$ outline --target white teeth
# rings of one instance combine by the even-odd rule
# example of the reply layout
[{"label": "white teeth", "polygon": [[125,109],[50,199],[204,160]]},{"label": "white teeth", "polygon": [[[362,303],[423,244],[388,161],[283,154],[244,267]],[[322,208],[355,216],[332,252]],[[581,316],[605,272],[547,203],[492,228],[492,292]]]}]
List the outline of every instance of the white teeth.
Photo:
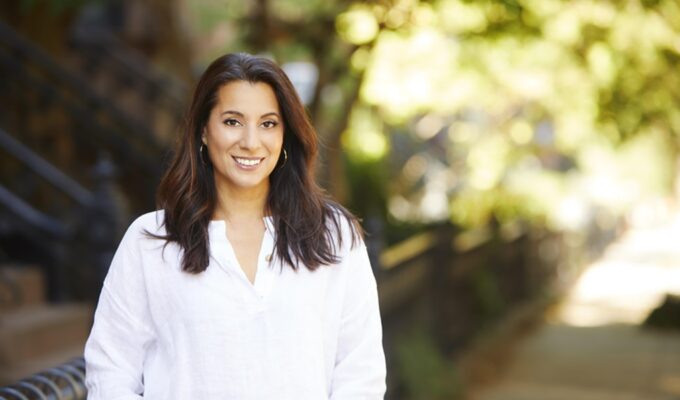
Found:
[{"label": "white teeth", "polygon": [[254,166],[259,164],[262,160],[263,159],[247,159],[234,157],[238,164],[239,163],[240,165],[249,166]]}]

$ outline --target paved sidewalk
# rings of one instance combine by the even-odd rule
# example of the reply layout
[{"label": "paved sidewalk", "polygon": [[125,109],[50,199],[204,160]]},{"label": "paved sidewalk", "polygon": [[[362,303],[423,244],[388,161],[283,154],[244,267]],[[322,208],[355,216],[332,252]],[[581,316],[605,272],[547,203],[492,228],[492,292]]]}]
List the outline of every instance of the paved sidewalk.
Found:
[{"label": "paved sidewalk", "polygon": [[607,250],[603,258],[589,268],[559,306],[548,315],[544,324],[517,343],[500,381],[481,389],[471,397],[477,400],[680,400],[680,331],[663,331],[644,329],[639,325],[653,308],[661,302],[666,293],[680,294],[680,213],[667,216],[655,224],[633,228]]}]

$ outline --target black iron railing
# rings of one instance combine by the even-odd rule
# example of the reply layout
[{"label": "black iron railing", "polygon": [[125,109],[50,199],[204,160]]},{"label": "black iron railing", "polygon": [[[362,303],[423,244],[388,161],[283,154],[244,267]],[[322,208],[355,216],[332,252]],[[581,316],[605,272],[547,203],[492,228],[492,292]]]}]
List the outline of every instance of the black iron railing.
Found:
[{"label": "black iron railing", "polygon": [[[92,268],[96,270],[94,286],[98,286],[106,272],[115,247],[116,235],[116,226],[120,225],[121,212],[118,205],[113,202],[113,182],[116,168],[105,158],[100,159],[92,172],[95,182],[95,188],[92,192],[81,185],[0,128],[0,149],[20,163],[25,169],[34,173],[29,179],[41,178],[74,203],[70,210],[63,211],[68,217],[50,215],[38,209],[3,185],[0,185],[0,209],[12,217],[5,221],[13,230],[21,232],[33,242],[35,246],[46,246],[48,253],[53,253],[51,269],[56,273],[67,260],[79,259],[85,262],[84,268]],[[59,300],[66,295],[67,290],[59,284],[51,282],[50,296],[52,300]],[[81,242],[85,245],[79,249],[83,253],[74,256],[72,242]]]},{"label": "black iron railing", "polygon": [[164,147],[153,135],[150,127],[141,122],[130,119],[128,115],[113,104],[107,99],[100,97],[92,88],[90,83],[82,77],[67,70],[52,59],[50,55],[22,37],[8,26],[0,21],[0,42],[4,51],[23,66],[30,66],[34,70],[47,77],[52,84],[56,85],[57,83],[70,92],[76,94],[78,98],[84,101],[92,112],[103,111],[119,125],[119,134],[127,134],[127,140],[137,141],[151,148],[160,149]]},{"label": "black iron railing", "polygon": [[106,69],[123,84],[132,87],[136,92],[145,97],[150,106],[162,108],[168,113],[178,119],[184,114],[188,92],[187,85],[170,75],[162,73],[149,63],[146,58],[124,43],[114,34],[106,29],[100,29],[95,26],[75,26],[71,39],[71,43],[74,49],[84,56],[88,69]]},{"label": "black iron railing", "polygon": [[79,357],[61,365],[36,373],[13,384],[0,388],[0,400],[85,400],[87,396],[87,391],[85,385],[85,364],[83,358]]},{"label": "black iron railing", "polygon": [[31,170],[65,193],[81,206],[89,206],[95,201],[92,193],[58,169],[29,149],[1,128],[0,129],[0,148],[2,148],[8,153],[12,155],[24,165]]},{"label": "black iron railing", "polygon": [[101,151],[108,152],[118,168],[121,179],[125,181],[134,208],[139,210],[146,209],[154,203],[154,188],[160,176],[162,161],[168,145],[155,138],[150,127],[131,118],[109,100],[95,92],[88,81],[58,64],[45,52],[15,32],[8,26],[0,21],[0,71],[6,76],[0,83],[2,89],[1,104],[5,112],[0,112],[0,121],[7,127],[28,136],[36,137],[45,136],[45,132],[39,131],[41,125],[33,123],[32,119],[41,118],[45,113],[61,114],[69,129],[63,133],[72,137],[74,151],[80,159],[89,158]]}]

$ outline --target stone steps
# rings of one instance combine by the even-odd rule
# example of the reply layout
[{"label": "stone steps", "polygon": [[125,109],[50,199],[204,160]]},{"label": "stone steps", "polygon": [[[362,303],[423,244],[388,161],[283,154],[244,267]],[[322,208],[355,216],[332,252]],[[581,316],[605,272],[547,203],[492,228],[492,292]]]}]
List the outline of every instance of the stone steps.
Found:
[{"label": "stone steps", "polygon": [[24,360],[18,364],[7,367],[0,367],[0,386],[9,385],[34,374],[63,364],[77,357],[82,357],[84,345],[78,345],[52,352],[41,357],[28,359]]},{"label": "stone steps", "polygon": [[45,302],[45,292],[46,290],[42,271],[37,266],[27,265],[23,266],[15,265],[2,265],[0,268],[0,313],[6,312],[19,307],[37,305]]},{"label": "stone steps", "polygon": [[77,356],[82,356],[84,345],[91,326],[92,315],[92,305],[76,303],[52,304],[45,303],[45,287],[44,276],[39,268],[30,266],[0,265],[0,316],[0,386],[9,384],[36,372],[59,365]]},{"label": "stone steps", "polygon": [[24,308],[0,315],[0,365],[10,366],[19,364],[28,359],[39,358],[46,354],[83,343],[86,339],[90,327],[91,307],[79,304],[61,304],[59,305],[43,305]]}]

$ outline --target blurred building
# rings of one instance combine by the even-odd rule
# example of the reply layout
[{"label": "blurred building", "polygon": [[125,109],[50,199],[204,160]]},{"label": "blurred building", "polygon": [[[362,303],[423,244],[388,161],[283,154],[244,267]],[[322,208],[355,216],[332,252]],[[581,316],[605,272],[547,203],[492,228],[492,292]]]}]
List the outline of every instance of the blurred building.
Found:
[{"label": "blurred building", "polygon": [[55,1],[3,2],[0,6],[0,136],[0,329],[0,385],[82,354],[82,347],[90,326],[92,307],[116,244],[131,217],[154,208],[154,193],[167,152],[183,115],[191,74],[190,57],[184,35],[174,19],[174,2],[156,1],[65,2]]}]

